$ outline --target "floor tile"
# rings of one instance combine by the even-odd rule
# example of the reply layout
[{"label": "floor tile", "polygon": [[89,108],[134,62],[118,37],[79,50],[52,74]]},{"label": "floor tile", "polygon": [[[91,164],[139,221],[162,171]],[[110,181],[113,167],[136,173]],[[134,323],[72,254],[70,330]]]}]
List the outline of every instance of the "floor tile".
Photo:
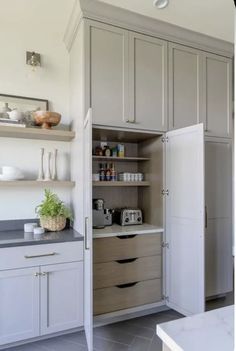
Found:
[{"label": "floor tile", "polygon": [[62,337],[58,337],[56,338],[48,339],[41,342],[40,341],[40,346],[44,348],[45,351],[87,351],[87,346],[82,345],[72,342],[66,340]]},{"label": "floor tile", "polygon": [[16,347],[6,349],[6,351],[8,350],[11,351],[45,351],[45,348],[41,347],[38,343],[31,343],[29,344],[23,345]]},{"label": "floor tile", "polygon": [[114,324],[118,327],[121,328],[126,332],[135,336],[146,337],[144,338],[152,339],[154,332],[153,328],[147,328],[145,325],[145,323],[141,323],[138,325],[134,323],[132,323],[132,320],[128,321],[121,322]]},{"label": "floor tile", "polygon": [[131,345],[130,345],[128,350],[131,351],[143,351],[148,350],[149,346],[150,346],[151,340],[145,339],[147,338],[142,338],[137,336],[133,341]]},{"label": "floor tile", "polygon": [[118,343],[113,343],[112,347],[110,351],[129,351],[129,346],[127,345],[122,344]]},{"label": "floor tile", "polygon": [[86,346],[87,344],[85,333],[86,332],[82,331],[80,332],[79,332],[63,335],[63,338],[68,341],[74,342],[78,344]]},{"label": "floor tile", "polygon": [[96,336],[94,336],[94,350],[99,351],[109,351],[111,350],[114,343],[115,342]]},{"label": "floor tile", "polygon": [[115,325],[110,325],[106,326],[100,327],[94,329],[94,336],[102,337],[102,338],[127,345],[130,345],[132,342],[134,338],[134,336],[133,335],[128,333],[120,327],[118,327]]},{"label": "floor tile", "polygon": [[150,344],[149,349],[145,350],[148,351],[162,351],[162,343],[161,339],[157,336],[154,336]]}]

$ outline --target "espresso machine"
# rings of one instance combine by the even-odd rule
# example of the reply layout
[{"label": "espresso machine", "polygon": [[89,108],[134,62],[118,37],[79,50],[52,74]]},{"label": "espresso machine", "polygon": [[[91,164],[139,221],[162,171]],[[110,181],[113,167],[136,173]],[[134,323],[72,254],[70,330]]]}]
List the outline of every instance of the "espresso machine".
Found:
[{"label": "espresso machine", "polygon": [[96,229],[101,229],[107,226],[111,226],[112,224],[112,210],[104,208],[104,200],[100,198],[101,199],[93,199],[93,228]]}]

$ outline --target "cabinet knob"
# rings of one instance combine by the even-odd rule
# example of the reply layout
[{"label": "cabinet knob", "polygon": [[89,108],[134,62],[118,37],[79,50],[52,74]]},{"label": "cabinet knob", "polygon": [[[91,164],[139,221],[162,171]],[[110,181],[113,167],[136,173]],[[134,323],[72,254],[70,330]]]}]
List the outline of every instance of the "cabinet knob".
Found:
[{"label": "cabinet knob", "polygon": [[41,274],[37,272],[33,274],[35,275],[33,276],[37,277]]},{"label": "cabinet knob", "polygon": [[45,276],[49,273],[47,272],[42,272],[41,275],[43,276]]}]

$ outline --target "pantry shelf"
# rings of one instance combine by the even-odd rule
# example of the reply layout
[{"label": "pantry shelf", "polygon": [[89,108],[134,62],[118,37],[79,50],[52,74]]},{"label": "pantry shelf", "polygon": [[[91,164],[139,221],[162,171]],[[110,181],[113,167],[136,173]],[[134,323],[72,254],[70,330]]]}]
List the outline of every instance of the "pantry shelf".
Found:
[{"label": "pantry shelf", "polygon": [[137,186],[139,187],[143,186],[145,187],[150,186],[150,182],[146,181],[137,182],[133,182],[129,181],[130,182],[118,181],[94,181],[93,184],[93,186],[98,187],[133,187]]},{"label": "pantry shelf", "polygon": [[72,141],[75,136],[75,132],[67,130],[51,129],[50,130],[34,127],[36,128],[23,128],[11,126],[0,126],[0,137],[16,138],[31,139],[46,140],[59,141],[63,141],[67,142]]},{"label": "pantry shelf", "polygon": [[0,187],[44,187],[63,187],[72,188],[75,186],[75,182],[71,181],[47,181],[27,180],[19,180],[17,181],[0,181]]},{"label": "pantry shelf", "polygon": [[143,161],[147,161],[151,160],[149,158],[141,157],[115,157],[101,156],[97,156],[93,155],[93,160],[96,161],[111,161],[118,162],[116,161],[125,162],[136,162]]}]

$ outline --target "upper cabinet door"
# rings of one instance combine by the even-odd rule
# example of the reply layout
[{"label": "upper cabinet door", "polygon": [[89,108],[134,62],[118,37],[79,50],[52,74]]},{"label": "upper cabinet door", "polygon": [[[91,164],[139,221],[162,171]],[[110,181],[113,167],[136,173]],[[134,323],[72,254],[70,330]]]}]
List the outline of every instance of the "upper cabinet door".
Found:
[{"label": "upper cabinet door", "polygon": [[86,45],[85,50],[85,58],[86,62],[90,62],[86,71],[86,80],[87,84],[86,95],[86,111],[90,106],[93,110],[93,123],[95,124],[118,127],[124,127],[128,114],[128,38],[128,31],[112,26],[93,21],[86,21],[85,30],[86,39],[85,40]]},{"label": "upper cabinet door", "polygon": [[175,129],[190,126],[201,122],[201,113],[203,98],[202,86],[203,88],[202,69],[203,58],[200,51],[181,45],[169,43],[169,129]]},{"label": "upper cabinet door", "polygon": [[166,293],[168,297],[168,305],[172,308],[185,315],[189,315],[204,312],[205,306],[205,261],[204,243],[205,239],[204,234],[204,135],[203,124],[193,126],[169,132],[167,132],[168,140],[166,144],[166,182],[169,193],[166,197],[166,238],[168,245],[166,252]]},{"label": "upper cabinet door", "polygon": [[159,131],[167,131],[167,42],[148,36],[130,32],[129,35],[129,93],[130,113],[127,120],[127,124],[132,123],[132,128]]},{"label": "upper cabinet door", "polygon": [[204,67],[204,75],[205,79],[204,86],[204,96],[206,103],[205,118],[205,130],[207,136],[232,137],[232,88],[233,84],[232,82],[233,78],[232,73],[232,60],[221,56],[207,53],[204,53],[204,58],[205,62]]}]

